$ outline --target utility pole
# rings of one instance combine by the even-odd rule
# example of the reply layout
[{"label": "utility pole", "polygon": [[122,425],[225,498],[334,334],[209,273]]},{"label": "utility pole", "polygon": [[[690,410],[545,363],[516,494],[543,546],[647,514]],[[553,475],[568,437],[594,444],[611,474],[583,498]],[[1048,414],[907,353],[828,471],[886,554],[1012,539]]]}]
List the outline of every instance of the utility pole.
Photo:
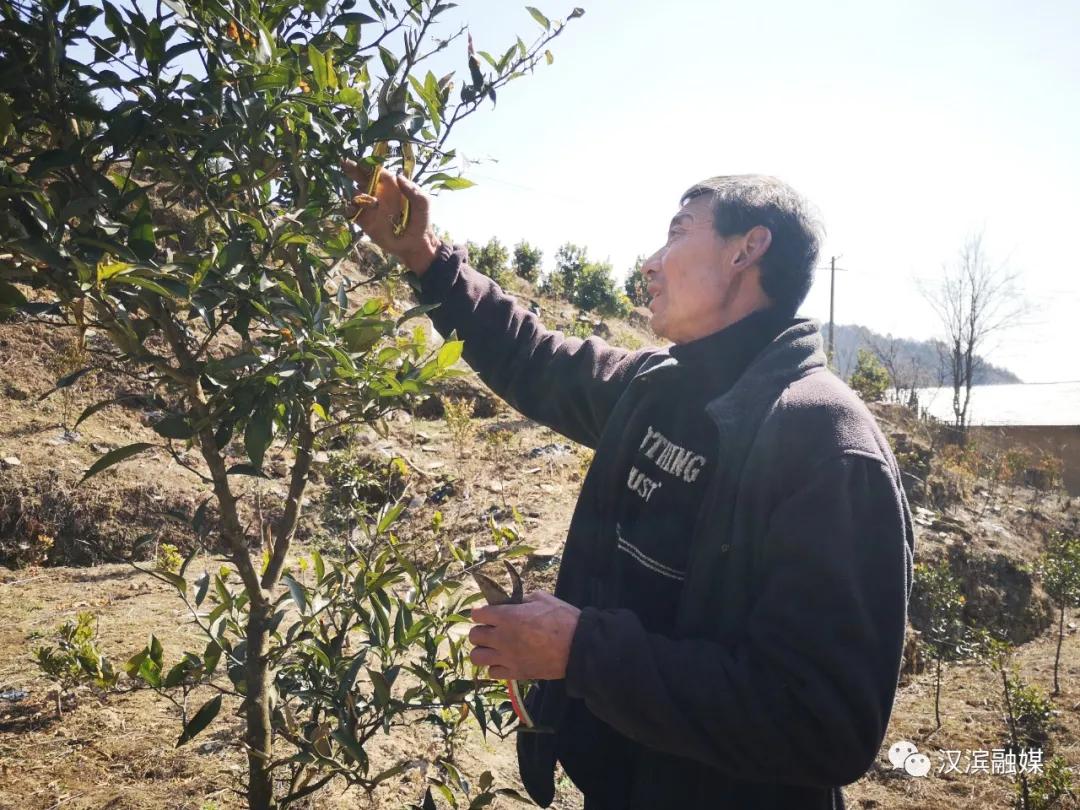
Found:
[{"label": "utility pole", "polygon": [[827,354],[828,362],[831,366],[834,349],[834,308],[835,286],[835,269],[836,257],[832,256],[830,262],[831,271],[830,274],[830,299],[829,322],[828,347]]},{"label": "utility pole", "polygon": [[830,299],[829,322],[827,357],[828,365],[832,365],[834,350],[834,311],[835,289],[835,274],[838,270],[844,273],[845,269],[836,267],[836,262],[839,256],[832,256],[830,259]]}]

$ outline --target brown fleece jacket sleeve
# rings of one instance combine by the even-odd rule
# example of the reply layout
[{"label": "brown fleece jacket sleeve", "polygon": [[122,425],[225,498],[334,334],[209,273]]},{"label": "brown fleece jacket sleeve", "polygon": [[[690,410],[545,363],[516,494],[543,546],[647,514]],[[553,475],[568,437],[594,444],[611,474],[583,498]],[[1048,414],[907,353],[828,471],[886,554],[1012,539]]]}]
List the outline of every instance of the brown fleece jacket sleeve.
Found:
[{"label": "brown fleece jacket sleeve", "polygon": [[582,444],[595,448],[611,411],[641,363],[657,349],[644,349],[632,352],[616,348],[595,337],[583,340],[544,328],[537,316],[518,304],[491,279],[468,266],[464,247],[442,244],[433,265],[413,285],[418,288],[420,303],[440,305],[428,313],[437,331],[445,338],[455,331],[464,342],[463,358],[492,390],[522,414]]},{"label": "brown fleece jacket sleeve", "polygon": [[702,762],[739,779],[798,785],[839,786],[857,780],[871,766],[886,732],[899,674],[912,563],[898,489],[881,460],[846,454],[822,462],[803,486],[776,509],[764,539],[765,561],[761,587],[743,636],[726,643],[703,639],[678,639],[647,632],[631,611],[584,608],[572,644],[565,681],[568,695],[582,699],[597,717],[644,746]]}]

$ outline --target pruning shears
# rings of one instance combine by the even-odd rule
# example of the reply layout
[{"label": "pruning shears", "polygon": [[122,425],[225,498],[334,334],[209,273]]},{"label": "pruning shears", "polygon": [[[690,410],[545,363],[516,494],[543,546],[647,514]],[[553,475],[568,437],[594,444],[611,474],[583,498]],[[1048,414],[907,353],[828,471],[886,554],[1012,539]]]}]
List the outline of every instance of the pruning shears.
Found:
[{"label": "pruning shears", "polygon": [[[353,196],[352,202],[358,208],[357,214],[377,202],[376,194],[380,173],[383,169],[377,162],[371,169],[371,176],[365,193],[359,193]],[[410,141],[401,141],[402,173],[407,179],[411,179],[412,174],[415,169],[415,153]],[[401,237],[408,225],[410,214],[410,206],[408,198],[402,197],[400,216],[393,222],[393,235]],[[389,146],[387,141],[379,141],[373,148],[371,157],[377,159],[385,159],[389,153]]]},{"label": "pruning shears", "polygon": [[[470,572],[489,605],[522,604],[524,599],[523,585],[520,576],[516,570],[508,561],[504,560],[504,564],[510,576],[512,591],[508,593],[490,577],[476,570]],[[506,684],[511,704],[523,730],[532,731],[542,731],[535,724],[524,705],[518,680],[507,680]]]}]

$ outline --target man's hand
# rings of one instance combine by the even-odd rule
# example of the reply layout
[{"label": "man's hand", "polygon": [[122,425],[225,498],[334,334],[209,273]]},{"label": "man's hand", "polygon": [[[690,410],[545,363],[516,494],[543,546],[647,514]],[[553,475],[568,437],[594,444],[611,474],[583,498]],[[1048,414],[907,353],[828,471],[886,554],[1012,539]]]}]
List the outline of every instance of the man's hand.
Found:
[{"label": "man's hand", "polygon": [[564,678],[571,644],[581,610],[545,592],[534,592],[527,595],[523,604],[477,607],[472,610],[471,618],[478,625],[470,631],[469,637],[475,648],[469,656],[474,664],[489,667],[489,677],[502,680],[552,680]]},{"label": "man's hand", "polygon": [[[371,241],[400,260],[410,271],[422,276],[434,260],[440,242],[430,227],[429,211],[430,199],[418,185],[400,175],[394,175],[384,169],[374,169],[380,172],[373,201],[367,204],[351,201],[346,207],[346,215],[360,226]],[[344,167],[346,174],[358,184],[354,192],[363,199],[370,185],[372,168],[346,160]],[[410,209],[408,223],[400,237],[394,233],[394,224],[401,216],[404,200],[408,200]]]}]

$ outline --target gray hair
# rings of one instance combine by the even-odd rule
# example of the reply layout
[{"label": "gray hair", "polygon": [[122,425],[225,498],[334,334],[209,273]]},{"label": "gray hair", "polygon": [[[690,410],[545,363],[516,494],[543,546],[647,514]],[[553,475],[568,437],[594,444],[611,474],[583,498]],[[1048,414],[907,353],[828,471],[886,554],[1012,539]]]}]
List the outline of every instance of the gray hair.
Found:
[{"label": "gray hair", "polygon": [[762,288],[775,305],[793,316],[806,297],[812,284],[823,231],[820,221],[808,202],[791,187],[777,178],[764,175],[735,175],[713,177],[696,184],[682,194],[680,206],[699,196],[711,196],[715,230],[721,236],[741,235],[758,225],[768,228],[773,239],[760,263]]}]

